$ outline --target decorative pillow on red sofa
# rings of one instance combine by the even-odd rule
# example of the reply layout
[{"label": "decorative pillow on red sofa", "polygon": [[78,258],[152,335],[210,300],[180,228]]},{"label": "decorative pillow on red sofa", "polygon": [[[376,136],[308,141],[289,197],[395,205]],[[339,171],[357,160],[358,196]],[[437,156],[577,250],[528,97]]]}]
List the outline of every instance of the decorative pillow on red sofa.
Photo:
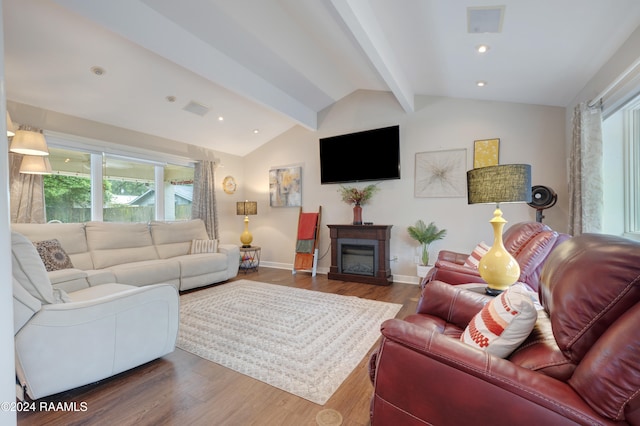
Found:
[{"label": "decorative pillow on red sofa", "polygon": [[465,262],[464,265],[471,268],[478,269],[478,265],[481,258],[489,251],[490,247],[483,241],[476,246],[470,255]]},{"label": "decorative pillow on red sofa", "polygon": [[509,288],[485,305],[481,311],[475,315],[466,328],[460,339],[463,342],[502,358],[506,358],[529,336],[537,320],[537,311],[529,291],[518,285]]}]

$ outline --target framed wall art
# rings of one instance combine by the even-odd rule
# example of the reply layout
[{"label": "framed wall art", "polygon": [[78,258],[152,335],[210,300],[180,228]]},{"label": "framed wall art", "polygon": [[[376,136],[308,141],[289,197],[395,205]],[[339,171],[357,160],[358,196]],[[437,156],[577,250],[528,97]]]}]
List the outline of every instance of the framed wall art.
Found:
[{"label": "framed wall art", "polygon": [[301,200],[301,169],[300,165],[295,167],[283,167],[270,169],[269,176],[270,207],[298,207],[302,205]]},{"label": "framed wall art", "polygon": [[466,197],[466,176],[467,162],[466,149],[456,149],[454,150],[448,150],[416,153],[415,158],[415,174],[414,193],[415,197]]},{"label": "framed wall art", "polygon": [[494,139],[478,140],[474,141],[474,160],[473,167],[476,168],[499,165],[499,151],[500,139]]}]

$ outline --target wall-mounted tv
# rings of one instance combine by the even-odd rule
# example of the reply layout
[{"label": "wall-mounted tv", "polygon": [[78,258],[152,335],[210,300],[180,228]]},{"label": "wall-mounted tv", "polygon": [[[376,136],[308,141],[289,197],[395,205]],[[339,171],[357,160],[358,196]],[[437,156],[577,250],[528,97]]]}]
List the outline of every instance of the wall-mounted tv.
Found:
[{"label": "wall-mounted tv", "polygon": [[399,125],[342,135],[319,139],[321,184],[396,179],[400,179],[400,148]]}]

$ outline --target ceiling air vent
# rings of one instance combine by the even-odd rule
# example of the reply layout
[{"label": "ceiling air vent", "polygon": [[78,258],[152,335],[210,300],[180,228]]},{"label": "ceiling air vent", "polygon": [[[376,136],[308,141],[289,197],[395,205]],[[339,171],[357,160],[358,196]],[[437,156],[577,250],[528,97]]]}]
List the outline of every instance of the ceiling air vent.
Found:
[{"label": "ceiling air vent", "polygon": [[504,16],[505,6],[493,6],[489,7],[467,7],[468,33],[501,33],[503,21]]},{"label": "ceiling air vent", "polygon": [[209,112],[210,108],[202,104],[195,101],[191,101],[183,108],[186,112],[187,111],[200,116],[204,116],[205,115]]}]

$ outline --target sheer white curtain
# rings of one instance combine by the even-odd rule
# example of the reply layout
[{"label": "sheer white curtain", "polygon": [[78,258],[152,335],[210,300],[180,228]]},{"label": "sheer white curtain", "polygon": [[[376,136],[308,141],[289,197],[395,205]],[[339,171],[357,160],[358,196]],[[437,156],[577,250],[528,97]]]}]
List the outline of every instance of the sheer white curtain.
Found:
[{"label": "sheer white curtain", "polygon": [[602,141],[602,117],[600,104],[590,108],[586,102],[578,104],[575,108],[573,119],[573,132],[572,149],[570,155],[570,177],[569,186],[570,202],[569,233],[573,235],[579,235],[586,232],[601,232],[603,217],[603,164]]},{"label": "sheer white curtain", "polygon": [[192,218],[201,218],[204,222],[210,239],[218,239],[218,222],[215,192],[215,164],[213,161],[203,160],[196,163],[194,171],[193,199],[192,204]]},{"label": "sheer white curtain", "polygon": [[9,153],[10,183],[10,214],[12,223],[45,223],[45,208],[43,175],[23,174],[19,172],[23,155],[13,153]]}]

